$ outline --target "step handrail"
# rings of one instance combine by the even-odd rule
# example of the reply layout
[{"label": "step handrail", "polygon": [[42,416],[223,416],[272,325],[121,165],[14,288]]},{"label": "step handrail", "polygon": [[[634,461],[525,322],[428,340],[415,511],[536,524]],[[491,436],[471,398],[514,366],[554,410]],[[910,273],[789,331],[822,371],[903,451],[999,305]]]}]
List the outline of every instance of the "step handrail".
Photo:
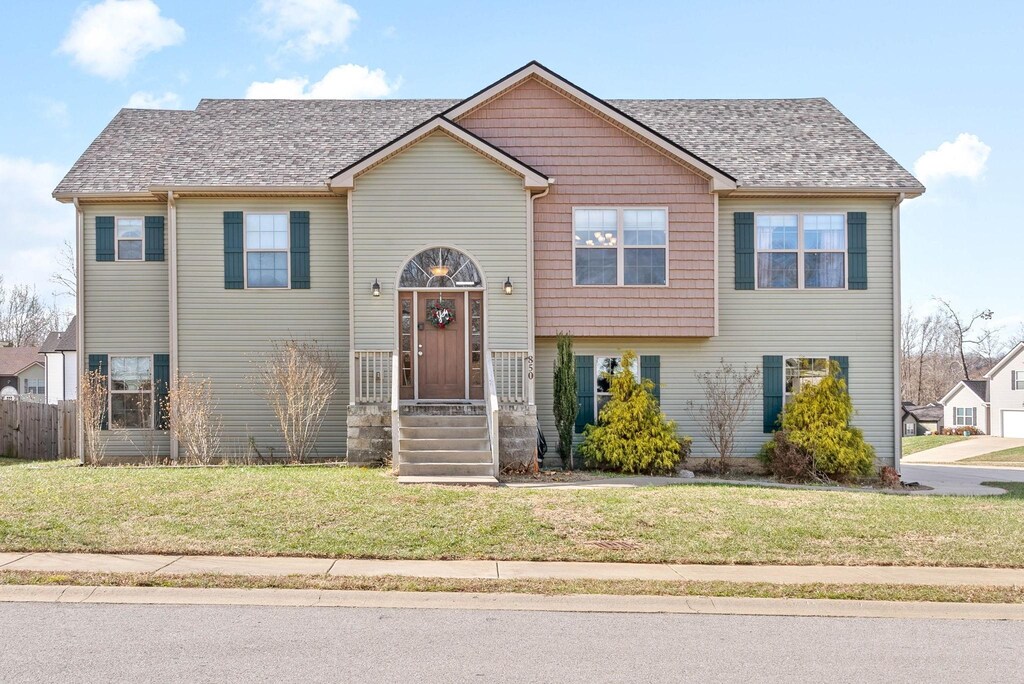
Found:
[{"label": "step handrail", "polygon": [[399,373],[399,363],[400,359],[398,354],[392,354],[391,375],[391,395],[390,399],[391,409],[392,449],[392,465],[394,473],[398,473],[400,463],[400,443],[399,439],[400,435],[399,399],[400,391],[399,384],[400,380]]},{"label": "step handrail", "polygon": [[497,478],[499,470],[499,406],[496,389],[492,352],[487,352],[485,356],[486,394],[486,410],[488,431],[491,450],[492,466],[492,475]]}]

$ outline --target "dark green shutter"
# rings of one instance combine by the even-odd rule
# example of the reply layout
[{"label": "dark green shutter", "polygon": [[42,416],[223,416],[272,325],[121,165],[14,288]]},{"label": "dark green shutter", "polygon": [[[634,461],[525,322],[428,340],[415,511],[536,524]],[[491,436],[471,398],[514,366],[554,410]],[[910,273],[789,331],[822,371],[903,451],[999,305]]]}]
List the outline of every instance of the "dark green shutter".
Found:
[{"label": "dark green shutter", "polygon": [[309,227],[309,211],[304,211],[290,211],[291,285],[292,289],[310,289],[310,250]]},{"label": "dark green shutter", "polygon": [[766,356],[763,359],[763,433],[771,433],[777,429],[783,407],[784,387],[783,356]]},{"label": "dark green shutter", "polygon": [[164,241],[165,227],[165,220],[163,216],[145,216],[145,261],[165,261]]},{"label": "dark green shutter", "polygon": [[839,378],[846,382],[847,386],[847,391],[849,391],[849,360],[847,356],[830,356],[830,362],[836,362],[839,366]]},{"label": "dark green shutter", "polygon": [[[98,372],[104,379],[104,388],[109,387],[108,379],[108,356],[105,354],[88,354],[88,372]],[[108,430],[108,418],[107,411],[106,390],[104,393],[104,407],[101,419],[101,430]]]},{"label": "dark green shutter", "polygon": [[96,244],[95,257],[97,261],[115,261],[115,218],[112,216],[97,216],[95,220],[96,224],[95,234]]},{"label": "dark green shutter", "polygon": [[642,379],[651,379],[654,383],[653,396],[660,402],[660,356],[640,356],[640,374]]},{"label": "dark green shutter", "polygon": [[594,357],[576,355],[575,364],[577,384],[578,411],[575,426],[575,433],[582,433],[586,425],[595,423],[595,416],[594,395],[595,389],[594,366]]},{"label": "dark green shutter", "polygon": [[157,429],[166,430],[169,422],[167,412],[169,408],[167,402],[169,392],[170,374],[169,354],[155,354],[153,365],[154,392],[156,403],[155,407],[156,415],[155,422]]},{"label": "dark green shutter", "polygon": [[848,212],[847,217],[849,270],[848,287],[852,290],[867,290],[867,225],[866,212]]},{"label": "dark green shutter", "polygon": [[734,219],[735,283],[735,290],[755,290],[755,248],[754,213],[750,212],[734,212]]},{"label": "dark green shutter", "polygon": [[224,277],[225,289],[244,289],[244,256],[243,213],[239,211],[233,211],[223,213],[224,243]]}]

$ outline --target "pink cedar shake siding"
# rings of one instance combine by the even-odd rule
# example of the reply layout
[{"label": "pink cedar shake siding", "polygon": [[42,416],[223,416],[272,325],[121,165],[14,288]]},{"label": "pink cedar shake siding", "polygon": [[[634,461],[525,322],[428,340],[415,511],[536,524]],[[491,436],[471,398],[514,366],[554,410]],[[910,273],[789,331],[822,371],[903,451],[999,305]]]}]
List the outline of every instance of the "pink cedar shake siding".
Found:
[{"label": "pink cedar shake siding", "polygon": [[[560,92],[534,79],[529,79],[460,118],[459,124],[556,180],[548,196],[535,201],[535,300],[537,336],[551,336],[562,330],[576,336],[712,336],[714,332],[714,228],[714,205],[707,177],[657,151]],[[599,287],[574,287],[572,208],[583,206],[636,206],[669,207],[669,286]]]}]

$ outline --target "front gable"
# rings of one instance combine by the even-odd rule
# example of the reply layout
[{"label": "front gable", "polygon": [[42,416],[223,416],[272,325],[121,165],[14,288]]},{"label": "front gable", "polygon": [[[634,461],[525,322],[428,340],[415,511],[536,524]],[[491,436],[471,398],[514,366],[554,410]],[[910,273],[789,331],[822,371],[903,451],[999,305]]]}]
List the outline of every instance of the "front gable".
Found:
[{"label": "front gable", "polygon": [[984,377],[994,383],[1005,382],[1010,383],[1013,371],[1024,371],[1024,342],[1021,342],[1003,357]]}]

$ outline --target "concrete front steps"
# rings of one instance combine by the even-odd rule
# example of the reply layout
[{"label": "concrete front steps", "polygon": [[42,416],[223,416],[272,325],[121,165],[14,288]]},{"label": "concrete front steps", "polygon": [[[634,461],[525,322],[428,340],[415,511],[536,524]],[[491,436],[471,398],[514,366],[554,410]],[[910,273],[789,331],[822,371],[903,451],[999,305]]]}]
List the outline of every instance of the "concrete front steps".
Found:
[{"label": "concrete front steps", "polygon": [[487,419],[482,406],[471,404],[429,404],[403,407],[399,414],[399,483],[470,484],[498,485],[493,470]]}]

